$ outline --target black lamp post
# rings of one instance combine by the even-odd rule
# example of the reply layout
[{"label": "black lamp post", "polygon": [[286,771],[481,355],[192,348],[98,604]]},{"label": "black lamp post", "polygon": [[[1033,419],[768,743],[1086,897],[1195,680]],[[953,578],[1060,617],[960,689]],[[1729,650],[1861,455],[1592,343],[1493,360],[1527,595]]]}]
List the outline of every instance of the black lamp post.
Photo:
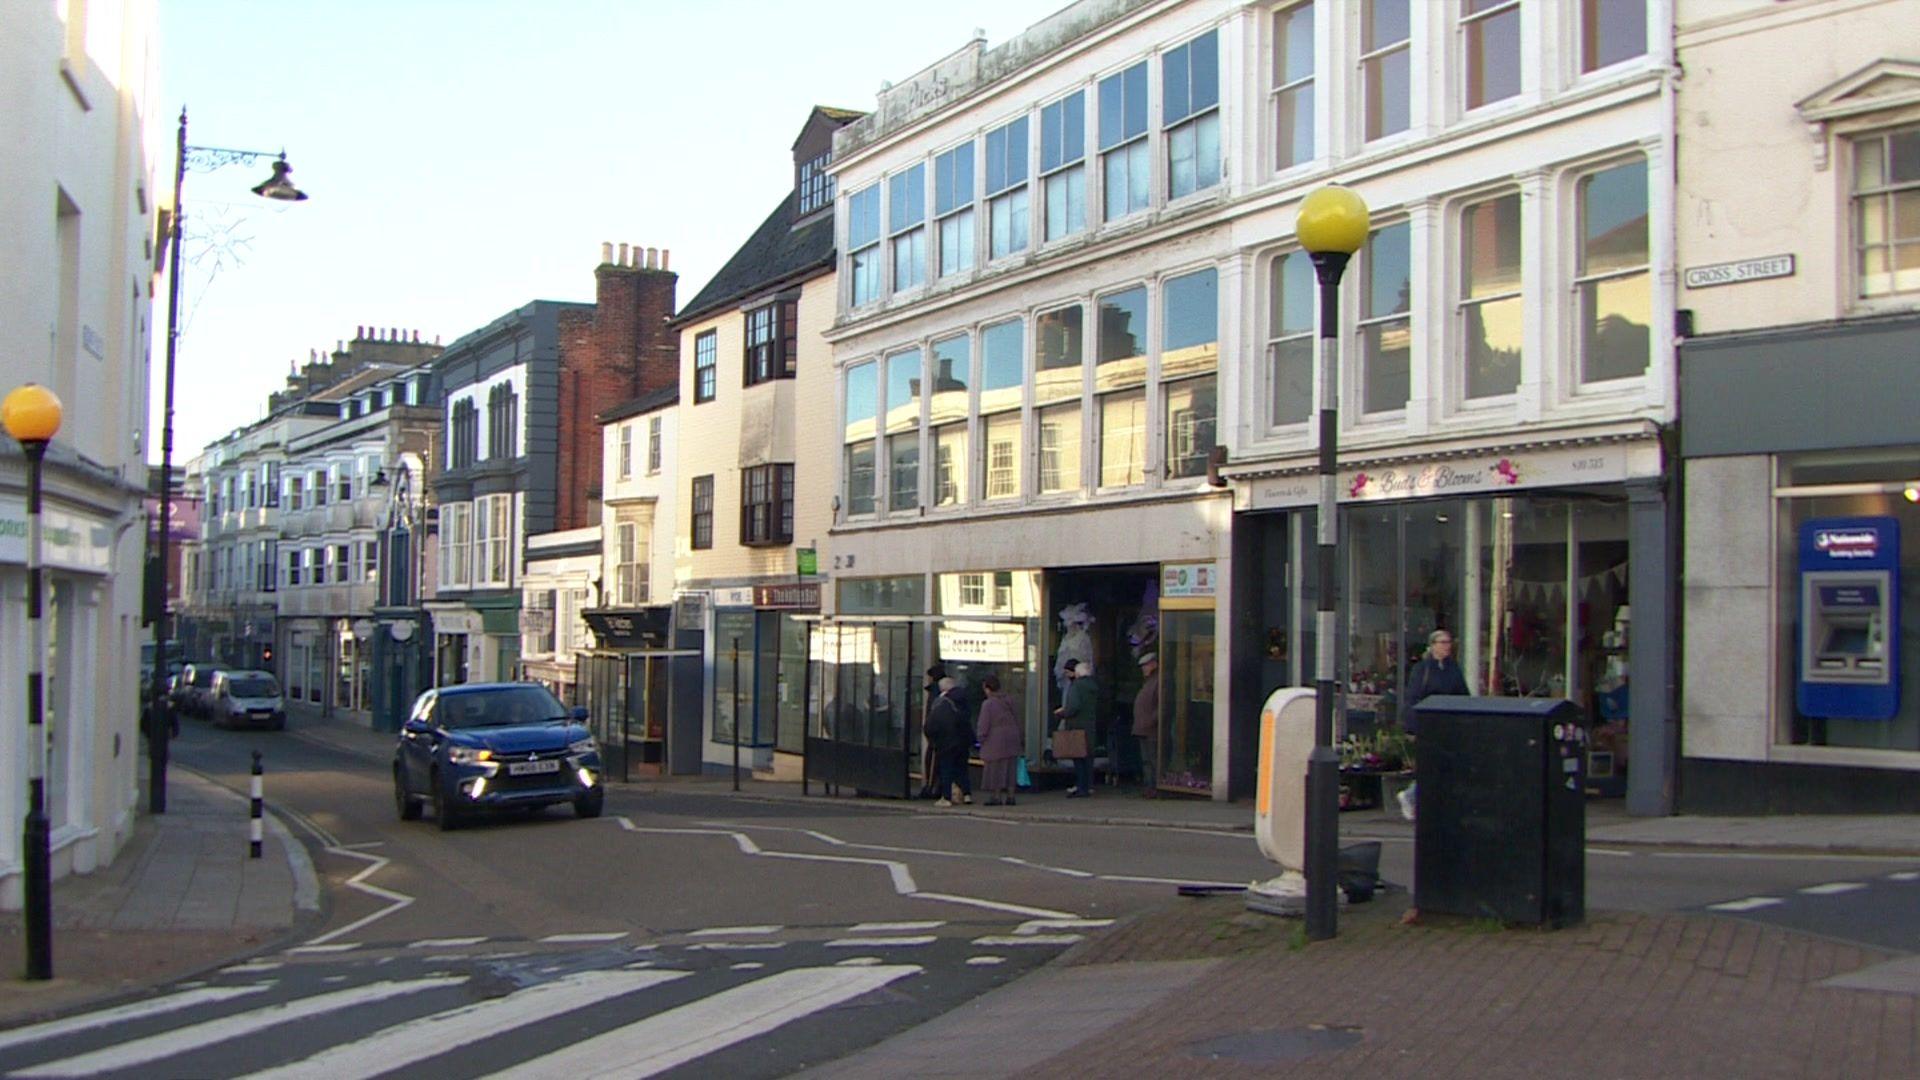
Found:
[{"label": "black lamp post", "polygon": [[1337,456],[1338,286],[1351,256],[1364,244],[1370,227],[1367,205],[1350,189],[1336,185],[1320,188],[1306,197],[1297,215],[1296,234],[1313,263],[1320,286],[1320,394],[1318,454],[1317,569],[1315,740],[1308,764],[1305,816],[1306,930],[1309,940],[1326,940],[1337,933],[1338,817],[1338,755],[1333,746],[1337,663],[1336,567],[1338,551]]},{"label": "black lamp post", "polygon": [[167,641],[170,630],[167,598],[172,540],[172,477],[173,425],[180,280],[180,252],[184,214],[181,192],[188,167],[210,170],[234,163],[251,164],[263,158],[274,157],[272,175],[251,190],[257,195],[278,201],[303,201],[309,197],[291,183],[284,153],[190,146],[187,142],[187,113],[184,106],[179,119],[168,254],[169,265],[168,328],[164,375],[164,408],[162,422],[162,461],[158,479],[160,514],[155,596],[158,608],[154,620],[153,706],[149,711],[150,813],[165,813],[172,704],[167,693]]},{"label": "black lamp post", "polygon": [[49,389],[29,383],[11,391],[0,405],[0,418],[8,434],[20,442],[28,461],[27,611],[30,643],[27,690],[29,804],[23,828],[24,913],[26,944],[26,978],[31,981],[52,979],[50,835],[45,786],[47,739],[45,734],[43,590],[41,513],[43,457],[62,420],[62,404]]}]

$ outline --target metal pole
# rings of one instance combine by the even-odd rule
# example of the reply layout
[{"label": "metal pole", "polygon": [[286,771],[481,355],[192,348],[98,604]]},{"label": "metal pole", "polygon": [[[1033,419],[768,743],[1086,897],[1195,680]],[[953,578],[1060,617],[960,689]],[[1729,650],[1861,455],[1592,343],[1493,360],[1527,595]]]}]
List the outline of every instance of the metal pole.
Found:
[{"label": "metal pole", "polygon": [[46,809],[45,777],[47,749],[44,690],[44,655],[42,542],[41,519],[43,459],[48,443],[36,440],[22,443],[28,459],[28,619],[30,631],[30,649],[27,685],[29,737],[28,748],[29,806],[23,830],[24,905],[26,944],[26,980],[52,979],[50,829]]},{"label": "metal pole", "polygon": [[736,792],[740,791],[740,759],[739,672],[738,668],[739,650],[739,639],[737,635],[732,638],[731,658],[732,704],[731,712],[732,734],[732,790]]},{"label": "metal pole", "polygon": [[1306,931],[1309,940],[1328,940],[1337,934],[1338,816],[1338,756],[1333,747],[1337,663],[1336,566],[1338,551],[1337,461],[1338,285],[1350,256],[1339,252],[1311,252],[1321,295],[1319,347],[1320,389],[1318,468],[1320,486],[1317,510],[1317,576],[1315,742],[1309,758],[1305,809]]},{"label": "metal pole", "polygon": [[171,551],[172,464],[175,373],[181,269],[180,263],[183,211],[181,200],[187,145],[187,112],[183,106],[179,120],[169,242],[168,334],[165,356],[161,467],[158,480],[160,507],[154,649],[153,693],[155,702],[148,739],[150,813],[159,814],[166,812],[166,779],[173,708],[167,690],[168,595]]},{"label": "metal pole", "polygon": [[263,821],[264,801],[262,753],[256,749],[251,756],[250,844],[249,853],[250,858],[257,859],[262,858],[263,840]]}]

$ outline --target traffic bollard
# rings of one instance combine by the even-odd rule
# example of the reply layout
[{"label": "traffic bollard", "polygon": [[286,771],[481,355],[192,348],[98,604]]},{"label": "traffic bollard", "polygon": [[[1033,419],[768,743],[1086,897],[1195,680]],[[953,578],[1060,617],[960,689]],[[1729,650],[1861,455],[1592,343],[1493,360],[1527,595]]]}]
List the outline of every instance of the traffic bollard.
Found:
[{"label": "traffic bollard", "polygon": [[250,857],[257,859],[262,857],[263,843],[263,812],[264,808],[262,755],[258,750],[252,752],[250,827]]}]

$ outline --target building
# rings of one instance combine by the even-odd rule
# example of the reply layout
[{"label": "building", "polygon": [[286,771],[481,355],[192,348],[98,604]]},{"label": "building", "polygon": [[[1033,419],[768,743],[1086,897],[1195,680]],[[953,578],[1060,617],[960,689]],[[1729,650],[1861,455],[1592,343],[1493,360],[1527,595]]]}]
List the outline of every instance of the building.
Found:
[{"label": "building", "polygon": [[1687,337],[1680,349],[1681,452],[1685,515],[1680,806],[1697,813],[1920,811],[1920,425],[1915,422],[1914,359],[1920,349],[1920,27],[1912,4],[1679,0],[1677,11],[1679,61],[1688,76],[1678,85],[1680,310]]},{"label": "building", "polygon": [[[1153,775],[1160,790],[1226,799],[1252,791],[1260,703],[1273,688],[1312,681],[1316,447],[1315,279],[1292,234],[1300,199],[1329,182],[1353,186],[1373,208],[1373,232],[1342,285],[1339,449],[1344,543],[1337,650],[1347,732],[1394,725],[1405,674],[1436,628],[1456,633],[1477,693],[1566,695],[1596,710],[1603,754],[1633,741],[1639,809],[1660,810],[1670,782],[1668,524],[1662,438],[1673,411],[1671,146],[1670,8],[1666,0],[1480,5],[1476,10],[1395,0],[1263,4],[1083,0],[994,49],[978,39],[882,93],[875,112],[835,137],[842,269],[833,341],[842,442],[831,612],[891,626],[853,649],[900,730],[924,660],[972,681],[993,672],[1025,700],[1029,745],[1038,755],[1065,659],[1092,660],[1101,692],[1103,769],[1134,774],[1127,725],[1143,652],[1159,655],[1163,714]],[[1625,653],[1628,595],[1642,623]],[[854,707],[880,711],[863,687]]]},{"label": "building", "polygon": [[677,359],[669,326],[677,278],[662,251],[605,243],[596,272],[596,303],[532,302],[453,342],[434,364],[444,395],[445,450],[430,489],[437,507],[437,594],[426,608],[434,625],[436,685],[520,678],[524,558],[529,537],[598,527],[601,515],[601,432],[595,414],[606,405],[674,384]]},{"label": "building", "polygon": [[819,610],[818,554],[831,524],[833,396],[830,353],[820,335],[831,325],[835,308],[833,182],[830,173],[834,133],[860,114],[815,106],[793,145],[793,178],[764,222],[674,319],[682,356],[678,411],[681,437],[675,486],[687,516],[679,527],[673,584],[677,598],[705,609],[694,616],[706,632],[705,761],[730,763],[737,741],[749,761],[783,779],[799,777],[803,747],[808,615]]},{"label": "building", "polygon": [[[142,611],[149,440],[149,366],[159,193],[144,128],[158,70],[157,13],[149,0],[103,0],[89,5],[32,4],[9,7],[0,48],[0,139],[6,147],[6,182],[0,185],[0,234],[6,237],[7,271],[0,274],[0,394],[30,382],[50,387],[64,403],[64,420],[43,461],[43,523],[46,720],[45,781],[53,877],[89,872],[112,861],[134,829],[143,743],[138,728],[141,644],[150,632]],[[25,690],[30,659],[27,626],[26,457],[12,438],[0,437],[0,805],[0,909],[22,904],[22,823],[27,805],[30,751]]]}]

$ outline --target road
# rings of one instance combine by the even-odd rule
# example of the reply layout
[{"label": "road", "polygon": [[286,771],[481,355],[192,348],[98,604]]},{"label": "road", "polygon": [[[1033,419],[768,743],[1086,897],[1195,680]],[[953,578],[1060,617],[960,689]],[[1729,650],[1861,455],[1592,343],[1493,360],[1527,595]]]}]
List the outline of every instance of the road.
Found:
[{"label": "road", "polygon": [[[9,1076],[372,1076],[402,1068],[420,1077],[577,1074],[779,1076],[838,1059],[1016,979],[1112,922],[1171,903],[1174,882],[1241,883],[1273,873],[1246,832],[1008,821],[980,814],[907,814],[856,805],[754,801],[692,790],[611,792],[603,819],[582,821],[559,809],[442,834],[430,822],[399,822],[383,764],[278,733],[236,735],[190,723],[176,748],[177,761],[244,791],[251,748],[264,748],[270,765],[269,800],[307,836],[329,901],[325,923],[303,942],[124,1006],[0,1034],[0,1059]],[[1706,910],[1904,950],[1920,950],[1920,861],[1592,847],[1588,856],[1590,909]],[[1382,871],[1392,881],[1410,880],[1411,844],[1387,842]]]}]

